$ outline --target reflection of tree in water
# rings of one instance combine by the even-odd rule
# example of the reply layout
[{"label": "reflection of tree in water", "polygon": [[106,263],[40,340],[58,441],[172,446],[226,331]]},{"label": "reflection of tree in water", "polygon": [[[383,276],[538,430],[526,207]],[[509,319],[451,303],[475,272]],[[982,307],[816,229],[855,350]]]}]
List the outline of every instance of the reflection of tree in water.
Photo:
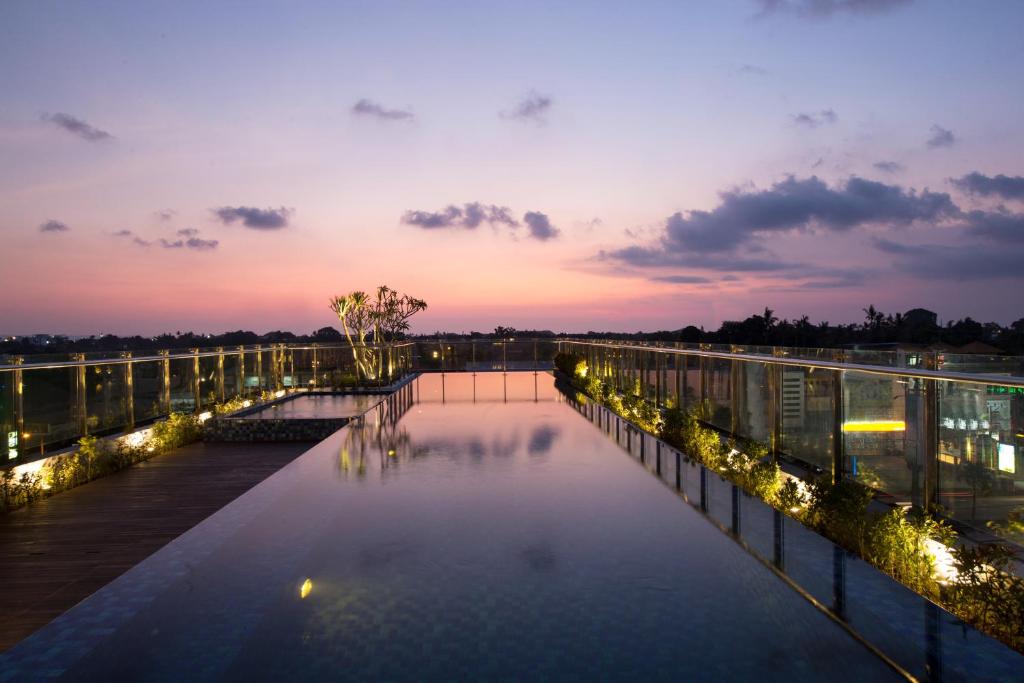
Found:
[{"label": "reflection of tree in water", "polygon": [[345,439],[339,451],[339,469],[346,476],[353,473],[360,478],[366,475],[368,460],[377,453],[382,471],[394,466],[403,461],[426,455],[429,450],[427,446],[414,444],[406,428],[399,425],[402,416],[412,404],[411,393],[402,389],[375,408],[350,422],[346,429]]},{"label": "reflection of tree in water", "polygon": [[529,440],[528,447],[528,453],[531,455],[543,455],[549,452],[561,431],[552,425],[538,425],[534,430]]}]

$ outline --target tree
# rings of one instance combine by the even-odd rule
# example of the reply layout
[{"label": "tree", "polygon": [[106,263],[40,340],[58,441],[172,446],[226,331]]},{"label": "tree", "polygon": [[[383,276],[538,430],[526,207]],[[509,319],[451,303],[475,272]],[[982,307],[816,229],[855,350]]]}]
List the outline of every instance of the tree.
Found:
[{"label": "tree", "polygon": [[[357,290],[346,295],[332,297],[329,305],[341,322],[344,334],[351,348],[357,371],[368,379],[377,379],[381,377],[384,361],[383,344],[397,340],[409,327],[409,318],[428,307],[425,301],[406,295],[400,295],[397,291],[383,285],[376,289],[376,298],[371,300],[365,292]],[[367,345],[367,337],[372,337],[374,347]],[[390,361],[391,350],[390,345],[386,350]]]},{"label": "tree", "polygon": [[971,461],[964,460],[958,467],[956,476],[970,487],[972,494],[971,520],[976,519],[976,505],[978,494],[985,495],[990,492],[993,486],[993,475],[990,469],[979,460]]}]

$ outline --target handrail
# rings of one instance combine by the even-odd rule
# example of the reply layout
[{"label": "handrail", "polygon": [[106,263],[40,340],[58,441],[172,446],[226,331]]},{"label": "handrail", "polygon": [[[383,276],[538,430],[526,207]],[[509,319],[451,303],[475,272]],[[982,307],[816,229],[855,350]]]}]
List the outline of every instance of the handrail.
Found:
[{"label": "handrail", "polygon": [[[339,349],[347,350],[351,348],[345,341],[325,344],[291,345],[286,343],[278,344],[269,344],[265,347],[209,349],[171,354],[162,354],[147,356],[128,356],[82,360],[29,362],[17,364],[0,364],[0,371],[55,369],[74,367],[88,367],[100,365],[115,365],[162,361],[167,360],[201,358],[279,350],[300,351],[306,350]],[[408,347],[417,342],[405,341],[392,344],[375,345],[369,344],[362,348],[377,349],[391,349]]]},{"label": "handrail", "polygon": [[927,380],[954,381],[963,383],[1020,387],[1024,387],[1024,377],[977,373],[962,373],[950,371],[905,368],[834,361],[820,361],[794,358],[783,356],[684,349],[584,340],[563,340],[567,343],[596,346],[626,350],[640,350],[675,355],[693,356],[726,360],[734,360],[836,371],[846,371],[870,374],[906,377]]}]

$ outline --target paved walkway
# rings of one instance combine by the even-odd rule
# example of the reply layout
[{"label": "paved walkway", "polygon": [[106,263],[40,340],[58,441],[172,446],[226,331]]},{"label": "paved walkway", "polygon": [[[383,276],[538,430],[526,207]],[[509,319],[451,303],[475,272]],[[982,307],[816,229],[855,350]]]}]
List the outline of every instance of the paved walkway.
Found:
[{"label": "paved walkway", "polygon": [[0,651],[6,650],[281,468],[313,444],[303,443],[195,443],[0,517]]}]

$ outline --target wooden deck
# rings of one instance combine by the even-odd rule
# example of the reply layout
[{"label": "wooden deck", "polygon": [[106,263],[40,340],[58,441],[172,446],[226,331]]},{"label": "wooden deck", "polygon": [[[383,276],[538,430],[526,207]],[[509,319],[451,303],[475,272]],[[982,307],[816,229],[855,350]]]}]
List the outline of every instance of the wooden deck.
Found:
[{"label": "wooden deck", "polygon": [[0,651],[6,650],[281,468],[313,444],[303,443],[197,443],[158,457],[0,517]]}]

